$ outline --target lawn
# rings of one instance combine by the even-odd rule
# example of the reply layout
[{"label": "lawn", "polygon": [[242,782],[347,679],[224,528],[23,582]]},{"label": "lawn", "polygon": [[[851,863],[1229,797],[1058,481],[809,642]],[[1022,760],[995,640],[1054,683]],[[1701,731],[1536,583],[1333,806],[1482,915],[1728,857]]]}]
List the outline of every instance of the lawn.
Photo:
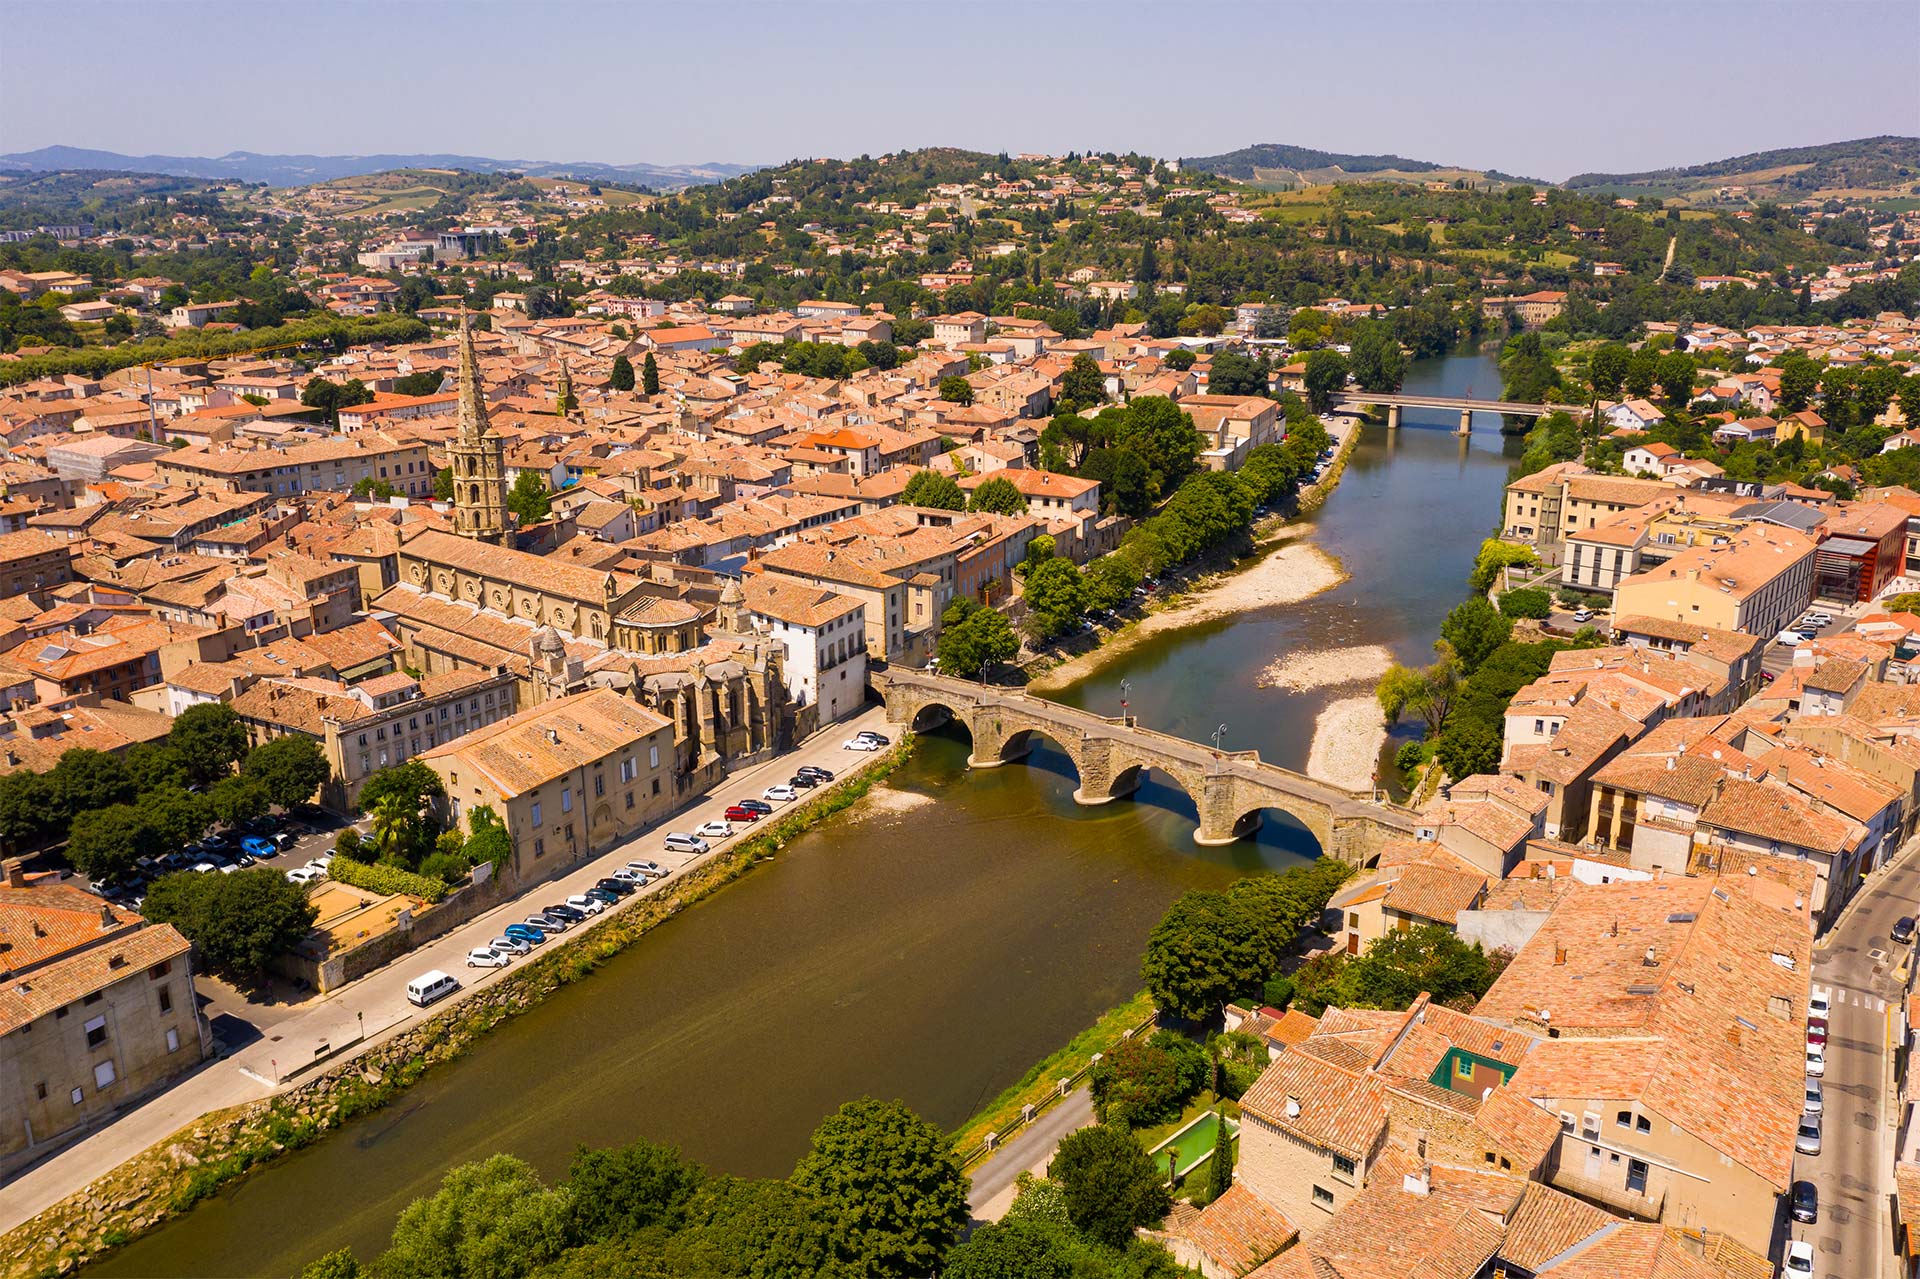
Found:
[{"label": "lawn", "polygon": [[[1137,1130],[1135,1136],[1149,1152],[1158,1167],[1167,1167],[1168,1151],[1178,1151],[1177,1168],[1182,1175],[1190,1175],[1213,1151],[1219,1119],[1216,1111],[1217,1099],[1210,1093],[1205,1093],[1187,1108],[1178,1120],[1156,1128]],[[1237,1107],[1230,1102],[1225,1105],[1230,1132],[1234,1132],[1237,1152],[1237,1120],[1232,1116]]]}]

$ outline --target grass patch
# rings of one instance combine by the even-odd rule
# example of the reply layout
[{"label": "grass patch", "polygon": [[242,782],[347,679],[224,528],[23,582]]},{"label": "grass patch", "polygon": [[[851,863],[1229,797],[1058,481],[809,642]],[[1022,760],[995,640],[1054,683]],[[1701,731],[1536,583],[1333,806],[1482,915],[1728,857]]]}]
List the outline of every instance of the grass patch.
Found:
[{"label": "grass patch", "polygon": [[1063,1047],[1038,1062],[1017,1081],[979,1111],[954,1133],[954,1148],[962,1154],[978,1146],[989,1132],[1007,1133],[1017,1124],[1023,1104],[1036,1104],[1054,1093],[1058,1079],[1072,1076],[1087,1066],[1093,1053],[1108,1051],[1121,1040],[1125,1031],[1140,1026],[1155,1011],[1151,997],[1144,991],[1101,1016],[1092,1026],[1080,1032]]}]

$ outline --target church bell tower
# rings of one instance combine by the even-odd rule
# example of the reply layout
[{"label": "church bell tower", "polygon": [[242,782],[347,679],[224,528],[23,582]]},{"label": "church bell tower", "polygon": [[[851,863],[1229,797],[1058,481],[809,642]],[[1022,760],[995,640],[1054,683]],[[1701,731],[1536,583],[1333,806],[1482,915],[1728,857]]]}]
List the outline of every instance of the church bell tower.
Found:
[{"label": "church bell tower", "polygon": [[454,531],[464,537],[496,545],[507,545],[508,527],[503,440],[490,424],[478,373],[472,330],[463,314],[460,342],[460,380],[457,439],[447,448],[453,475]]}]

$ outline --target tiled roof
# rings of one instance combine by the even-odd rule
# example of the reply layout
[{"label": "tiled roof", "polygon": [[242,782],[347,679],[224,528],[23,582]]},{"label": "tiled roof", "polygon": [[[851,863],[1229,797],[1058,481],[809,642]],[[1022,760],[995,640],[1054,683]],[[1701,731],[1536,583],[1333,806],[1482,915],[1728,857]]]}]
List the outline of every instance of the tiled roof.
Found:
[{"label": "tiled roof", "polygon": [[1260,1196],[1244,1181],[1236,1181],[1221,1197],[1171,1231],[1190,1242],[1229,1275],[1241,1275],[1265,1261],[1298,1238],[1298,1230],[1279,1209]]},{"label": "tiled roof", "polygon": [[670,721],[611,690],[597,689],[550,701],[422,753],[419,759],[432,765],[469,768],[487,777],[497,792],[509,798],[643,742],[672,725]]}]

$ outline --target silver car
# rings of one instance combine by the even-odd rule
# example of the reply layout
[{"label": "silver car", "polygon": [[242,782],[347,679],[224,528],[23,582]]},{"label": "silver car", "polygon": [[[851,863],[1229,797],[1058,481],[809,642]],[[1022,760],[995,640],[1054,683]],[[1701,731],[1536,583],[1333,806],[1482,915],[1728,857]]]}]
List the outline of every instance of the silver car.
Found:
[{"label": "silver car", "polygon": [[1812,1078],[1807,1078],[1804,1082],[1804,1113],[1818,1115],[1823,1112],[1823,1088],[1820,1081]]},{"label": "silver car", "polygon": [[1821,1118],[1817,1115],[1809,1115],[1802,1118],[1798,1126],[1795,1145],[1798,1152],[1809,1155],[1818,1155],[1821,1150]]}]

